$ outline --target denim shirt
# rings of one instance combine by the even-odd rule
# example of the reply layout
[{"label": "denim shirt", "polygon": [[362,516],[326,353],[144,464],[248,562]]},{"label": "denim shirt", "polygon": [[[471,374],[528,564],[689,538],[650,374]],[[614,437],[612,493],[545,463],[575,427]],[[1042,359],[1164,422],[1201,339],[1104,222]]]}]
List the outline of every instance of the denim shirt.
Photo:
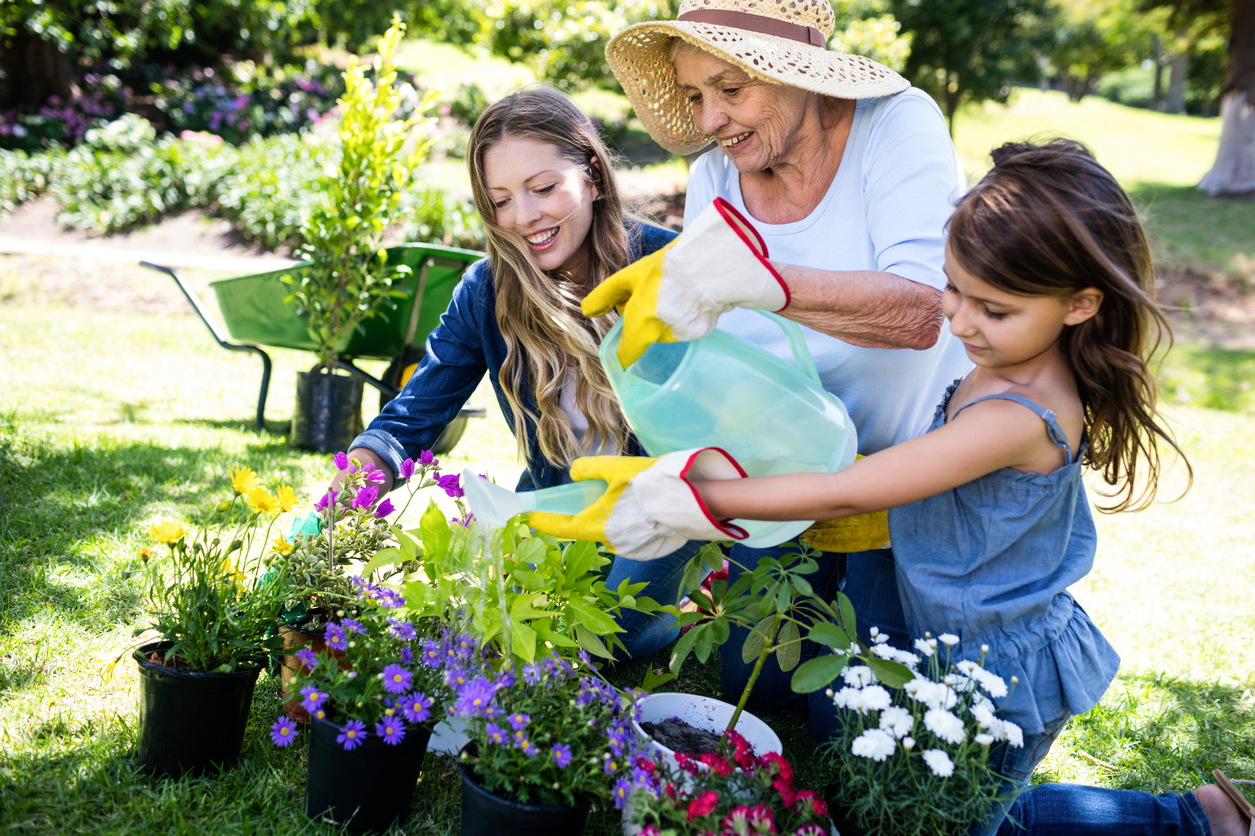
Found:
[{"label": "denim shirt", "polygon": [[[455,289],[449,306],[425,342],[426,355],[405,387],[349,446],[368,448],[381,457],[399,478],[401,464],[406,457],[416,458],[435,443],[448,423],[454,419],[487,372],[503,415],[513,434],[519,432],[498,376],[508,352],[495,315],[496,292],[491,265],[486,258],[470,266]],[[517,489],[523,490],[549,487],[569,481],[569,471],[546,460],[539,454],[535,422],[527,417],[525,429],[531,454]],[[629,256],[632,262],[659,250],[677,236],[674,232],[628,220]],[[536,411],[533,393],[529,386],[521,393],[526,410]],[[639,445],[631,437],[624,455],[639,455]]]},{"label": "denim shirt", "polygon": [[[950,652],[953,660],[982,658],[981,644],[990,645],[984,666],[1009,681],[1013,675],[1020,681],[1005,700],[998,700],[1001,718],[1020,724],[1026,735],[1040,734],[1061,716],[1084,714],[1098,702],[1119,669],[1119,657],[1067,589],[1092,569],[1098,538],[1081,477],[1084,446],[1074,455],[1053,413],[1017,395],[1003,394],[974,400],[963,408],[990,398],[1012,400],[1035,412],[1045,423],[1049,436],[1066,453],[1067,463],[1049,474],[1025,473],[1006,467],[938,495],[888,511],[900,595],[911,635],[953,633],[961,643]],[[945,406],[958,385],[955,381],[938,408],[930,431],[946,424]]]}]

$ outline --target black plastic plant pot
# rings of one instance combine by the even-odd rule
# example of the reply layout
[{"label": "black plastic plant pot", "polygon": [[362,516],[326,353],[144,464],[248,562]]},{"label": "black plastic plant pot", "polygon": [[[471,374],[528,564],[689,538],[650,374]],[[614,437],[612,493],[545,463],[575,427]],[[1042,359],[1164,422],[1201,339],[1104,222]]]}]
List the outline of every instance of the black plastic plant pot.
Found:
[{"label": "black plastic plant pot", "polygon": [[337,724],[325,720],[311,722],[306,788],[306,813],[312,819],[329,819],[355,833],[383,831],[408,814],[431,734],[431,726],[408,726],[405,737],[399,744],[389,745],[372,732],[354,750],[346,750],[335,740],[342,728]]},{"label": "black plastic plant pot", "polygon": [[458,767],[462,777],[461,836],[501,836],[506,833],[512,836],[580,836],[584,831],[591,807],[588,803],[577,806],[546,806],[525,804],[488,792],[477,783],[472,769],[459,760]]},{"label": "black plastic plant pot", "polygon": [[327,453],[347,450],[350,443],[361,430],[360,411],[362,399],[363,383],[358,377],[318,372],[297,372],[296,396],[289,443],[293,447]]},{"label": "black plastic plant pot", "polygon": [[238,762],[260,665],[249,665],[229,674],[181,671],[149,659],[155,652],[160,659],[169,644],[155,641],[133,653],[139,667],[139,729],[136,756],[141,769],[150,774],[179,776],[186,773],[201,774],[232,766]]},{"label": "black plastic plant pot", "polygon": [[866,836],[866,832],[846,816],[852,815],[839,805],[835,804],[833,800],[835,796],[834,789],[835,785],[829,785],[828,790],[825,794],[831,823],[838,836]]}]

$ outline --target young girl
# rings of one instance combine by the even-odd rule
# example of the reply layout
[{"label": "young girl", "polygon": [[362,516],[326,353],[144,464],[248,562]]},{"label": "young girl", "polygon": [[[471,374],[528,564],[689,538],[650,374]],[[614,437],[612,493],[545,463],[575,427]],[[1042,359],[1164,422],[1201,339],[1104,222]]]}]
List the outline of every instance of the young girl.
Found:
[{"label": "young girl", "polygon": [[[976,368],[949,388],[926,434],[868,457],[837,473],[737,479],[736,464],[717,448],[669,454],[634,475],[596,459],[575,462],[575,478],[601,477],[612,483],[600,513],[638,519],[627,556],[646,551],[650,537],[738,536],[729,519],[785,520],[834,518],[887,509],[900,595],[911,632],[959,635],[952,659],[979,659],[986,644],[985,667],[1018,683],[999,712],[1024,730],[1024,746],[995,750],[990,760],[998,773],[1023,784],[1070,716],[1091,710],[1116,674],[1119,658],[1067,589],[1091,570],[1097,538],[1081,476],[1085,466],[1098,470],[1111,488],[1107,511],[1144,507],[1154,498],[1161,471],[1159,445],[1181,452],[1155,415],[1155,384],[1147,363],[1168,325],[1150,297],[1153,275],[1149,246],[1129,200],[1111,175],[1077,142],[1058,141],[1042,146],[1011,144],[994,151],[994,169],[960,201],[949,224],[943,311]],[[1218,788],[1210,786],[1180,797],[1055,785],[1027,792],[1017,801],[1011,817],[1042,833],[1208,833],[1245,832],[1248,825]],[[830,699],[816,693],[809,706],[836,721]],[[1014,833],[1000,808],[985,832]],[[561,520],[533,514],[533,525],[542,530],[561,530]]]},{"label": "young girl", "polygon": [[[600,340],[615,320],[613,315],[588,321],[579,311],[582,298],[610,274],[666,245],[676,234],[625,217],[609,154],[586,117],[558,91],[536,86],[507,97],[487,108],[474,125],[466,156],[475,203],[486,230],[488,258],[469,267],[438,327],[428,337],[424,358],[402,391],[351,445],[350,456],[382,468],[390,490],[404,460],[430,448],[488,372],[499,405],[527,465],[518,489],[542,488],[569,482],[568,466],[578,455],[601,452],[636,455],[640,450],[627,428],[597,354]],[[694,544],[651,566],[617,560],[609,580],[615,587],[626,577],[651,583],[643,594],[675,604],[683,566],[701,544]],[[651,655],[674,638],[670,623],[629,612],[620,635],[632,655]]]}]

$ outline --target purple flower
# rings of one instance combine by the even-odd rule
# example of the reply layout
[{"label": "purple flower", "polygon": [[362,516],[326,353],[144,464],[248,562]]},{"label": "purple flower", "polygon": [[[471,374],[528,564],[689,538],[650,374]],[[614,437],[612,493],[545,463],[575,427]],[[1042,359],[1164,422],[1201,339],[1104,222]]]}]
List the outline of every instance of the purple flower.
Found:
[{"label": "purple flower", "polygon": [[311,686],[301,689],[300,693],[304,698],[301,706],[310,712],[317,710],[325,701],[329,696],[327,693],[319,692],[316,687]]},{"label": "purple flower", "polygon": [[551,755],[555,763],[559,768],[564,769],[569,765],[572,759],[572,753],[570,747],[561,743],[555,743],[551,749]]},{"label": "purple flower", "polygon": [[403,664],[410,665],[413,660],[413,653],[409,647],[402,647],[398,654]]},{"label": "purple flower", "polygon": [[437,480],[437,485],[451,498],[460,498],[464,496],[464,492],[460,485],[460,476],[456,474],[448,474],[440,476]]},{"label": "purple flower", "polygon": [[617,774],[619,767],[618,762],[612,758],[607,758],[604,763],[603,770],[604,774],[612,775]]},{"label": "purple flower", "polygon": [[609,741],[611,751],[617,757],[621,757],[626,751],[628,744],[628,731],[618,728],[612,728],[607,734]]},{"label": "purple flower", "polygon": [[399,665],[390,664],[385,667],[381,676],[384,682],[384,687],[389,693],[400,694],[409,690],[412,680],[412,673]]},{"label": "purple flower", "polygon": [[440,644],[434,640],[428,640],[423,641],[422,661],[430,667],[437,667],[443,659],[444,654],[444,650]]},{"label": "purple flower", "polygon": [[390,715],[384,717],[375,727],[376,734],[388,745],[397,745],[405,738],[405,731],[404,722],[398,717],[394,715]]},{"label": "purple flower", "polygon": [[238,96],[233,103],[234,110],[241,110],[248,105],[248,97],[244,96]]},{"label": "purple flower", "polygon": [[523,679],[526,684],[532,686],[539,684],[544,678],[544,671],[540,666],[534,663],[529,663],[523,667]]},{"label": "purple flower", "polygon": [[333,461],[338,471],[346,471],[349,467],[349,460],[347,454],[342,451],[336,453],[333,457]]},{"label": "purple flower", "polygon": [[529,758],[534,757],[539,753],[534,743],[527,738],[522,731],[514,733],[515,743],[515,747],[523,752]]},{"label": "purple flower", "polygon": [[508,745],[509,739],[506,731],[494,723],[487,723],[485,729],[489,742],[495,745],[502,746]]},{"label": "purple flower", "polygon": [[365,627],[361,623],[361,622],[351,618],[345,618],[339,623],[349,632],[365,635],[366,633]]},{"label": "purple flower", "polygon": [[383,484],[386,480],[386,475],[372,463],[367,463],[363,465],[363,473],[364,481],[368,484],[378,485]]},{"label": "purple flower", "polygon": [[336,650],[343,650],[347,649],[347,639],[344,629],[338,624],[333,622],[327,624],[324,633],[324,637],[328,646]]},{"label": "purple flower", "polygon": [[517,731],[521,731],[525,729],[530,720],[530,716],[520,712],[516,712],[507,718],[511,728]]},{"label": "purple flower", "polygon": [[415,627],[410,623],[403,620],[389,618],[389,632],[394,636],[403,640],[412,641],[417,638],[417,632]]},{"label": "purple flower", "polygon": [[314,668],[318,661],[315,653],[308,648],[302,648],[295,653],[295,658],[305,666],[310,669]]},{"label": "purple flower", "polygon": [[396,509],[390,499],[385,498],[375,510],[375,516],[380,519],[383,519],[390,515]]},{"label": "purple flower", "polygon": [[343,727],[336,739],[337,743],[341,744],[346,751],[350,751],[362,743],[368,736],[363,723],[356,720],[349,720]]},{"label": "purple flower", "polygon": [[613,796],[616,809],[621,809],[633,789],[626,778],[620,778],[616,783],[613,790]]},{"label": "purple flower", "polygon": [[351,503],[351,507],[358,508],[364,510],[371,508],[374,504],[378,496],[378,489],[374,487],[364,487],[359,489]]},{"label": "purple flower", "polygon": [[274,745],[281,747],[289,746],[295,740],[296,732],[296,725],[292,720],[285,716],[280,716],[270,729],[270,735]]},{"label": "purple flower", "polygon": [[464,684],[454,708],[457,714],[474,716],[483,713],[484,708],[488,706],[496,691],[492,684],[486,677],[477,677]]},{"label": "purple flower", "polygon": [[412,458],[408,458],[401,464],[399,476],[404,480],[409,480],[413,475],[415,471],[415,463]]},{"label": "purple flower", "polygon": [[421,452],[419,460],[419,464],[425,467],[439,467],[439,461],[429,449]]},{"label": "purple flower", "polygon": [[414,692],[398,701],[398,706],[408,721],[415,724],[426,722],[430,717],[430,709],[433,704],[433,699],[420,692]]},{"label": "purple flower", "polygon": [[386,587],[382,587],[377,590],[377,599],[380,606],[390,609],[396,609],[403,606],[405,602],[404,597],[397,591]]}]

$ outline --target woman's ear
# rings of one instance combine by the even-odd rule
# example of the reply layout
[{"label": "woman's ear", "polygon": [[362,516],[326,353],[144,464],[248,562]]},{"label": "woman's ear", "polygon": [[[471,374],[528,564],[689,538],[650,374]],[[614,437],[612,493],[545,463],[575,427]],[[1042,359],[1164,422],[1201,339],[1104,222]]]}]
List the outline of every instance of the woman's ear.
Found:
[{"label": "woman's ear", "polygon": [[593,199],[598,200],[603,196],[600,186],[602,182],[603,176],[598,158],[593,157],[590,166],[590,182],[592,187]]},{"label": "woman's ear", "polygon": [[1069,308],[1064,320],[1064,325],[1077,325],[1090,319],[1098,313],[1105,295],[1100,289],[1089,287],[1072,294]]}]

